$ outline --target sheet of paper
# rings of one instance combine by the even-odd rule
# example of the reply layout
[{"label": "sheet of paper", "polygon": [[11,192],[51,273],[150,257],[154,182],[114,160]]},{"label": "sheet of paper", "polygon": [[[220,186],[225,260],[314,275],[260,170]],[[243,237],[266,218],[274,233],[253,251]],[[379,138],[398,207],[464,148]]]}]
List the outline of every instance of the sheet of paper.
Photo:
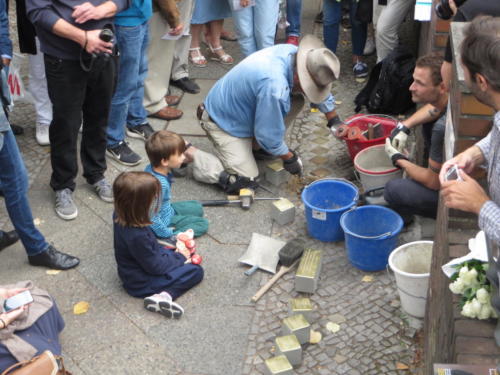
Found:
[{"label": "sheet of paper", "polygon": [[184,28],[184,30],[178,35],[172,35],[168,33],[170,32],[165,33],[161,38],[161,39],[166,40],[176,40],[180,39],[181,36],[185,35],[189,35],[188,28]]},{"label": "sheet of paper", "polygon": [[249,5],[246,7],[242,7],[240,4],[240,0],[232,0],[230,4],[233,11],[238,11],[255,5],[255,0],[250,0]]},{"label": "sheet of paper", "polygon": [[432,0],[417,0],[415,6],[415,12],[414,19],[420,21],[429,21],[431,20],[432,8]]}]

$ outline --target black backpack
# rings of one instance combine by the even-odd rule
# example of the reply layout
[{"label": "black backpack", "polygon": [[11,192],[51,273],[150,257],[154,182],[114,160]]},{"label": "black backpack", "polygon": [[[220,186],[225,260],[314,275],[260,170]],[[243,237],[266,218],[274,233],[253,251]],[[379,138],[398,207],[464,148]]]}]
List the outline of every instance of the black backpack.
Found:
[{"label": "black backpack", "polygon": [[368,81],[365,86],[356,97],[354,101],[356,106],[355,111],[359,112],[364,105],[370,113],[392,114],[396,115],[405,113],[414,106],[409,88],[413,81],[412,77],[415,66],[415,59],[412,53],[403,45],[399,45],[385,58],[374,66],[370,74]]}]

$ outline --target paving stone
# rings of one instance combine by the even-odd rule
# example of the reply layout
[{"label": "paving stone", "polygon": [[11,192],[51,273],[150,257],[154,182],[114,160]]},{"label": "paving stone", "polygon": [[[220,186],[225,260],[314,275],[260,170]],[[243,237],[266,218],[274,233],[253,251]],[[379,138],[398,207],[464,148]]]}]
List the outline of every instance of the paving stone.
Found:
[{"label": "paving stone", "polygon": [[[238,209],[213,208],[205,210],[211,225],[208,235],[200,238],[199,246],[204,256],[205,281],[179,299],[186,310],[186,317],[179,321],[166,321],[162,316],[144,311],[141,300],[126,295],[117,276],[112,243],[112,206],[99,201],[80,175],[77,179],[76,197],[81,213],[74,222],[62,222],[53,212],[53,195],[48,187],[51,173],[50,148],[37,146],[34,136],[36,118],[32,103],[18,102],[11,114],[11,121],[24,127],[25,134],[17,138],[29,174],[30,198],[35,217],[44,220],[39,229],[57,246],[82,258],[82,264],[76,269],[49,278],[43,269],[28,267],[24,250],[18,243],[0,252],[0,284],[20,279],[31,279],[55,295],[66,319],[66,328],[62,336],[63,349],[74,374],[107,373],[145,374],[149,373],[215,375],[228,373],[250,375],[265,374],[263,360],[272,356],[273,339],[287,313],[287,301],[300,295],[293,290],[294,274],[287,274],[256,304],[249,304],[250,296],[270,278],[256,273],[251,279],[244,276],[237,260],[248,244],[251,232],[257,232],[285,240],[307,235],[303,205],[300,195],[286,184],[276,188],[276,193],[289,199],[297,207],[293,224],[280,226],[270,220],[267,204],[259,202],[247,214]],[[416,346],[401,316],[415,329],[420,329],[423,322],[402,315],[395,283],[384,272],[376,273],[374,283],[360,283],[364,273],[351,266],[342,243],[324,243],[311,239],[311,246],[324,251],[324,263],[317,294],[310,296],[316,309],[314,329],[323,332],[323,340],[316,345],[304,345],[304,364],[294,371],[298,374],[391,374],[398,360],[411,358]],[[305,176],[319,178],[330,176],[355,180],[352,163],[344,142],[330,135],[323,113],[312,112],[307,104],[287,133],[287,145],[299,152],[305,163]],[[364,85],[355,81],[350,70],[350,30],[342,30],[338,53],[344,70],[334,89],[336,99],[343,102],[336,109],[344,120],[354,112],[352,99]],[[186,113],[182,121],[172,121],[168,127],[193,136],[190,141],[209,152],[213,148],[194,119],[194,105],[204,97],[186,95],[182,103]],[[215,188],[197,183],[189,176],[174,183],[174,197],[179,200],[202,196],[208,199],[222,198],[223,194]],[[205,70],[191,67],[190,76],[199,80],[205,91],[223,74],[232,68],[211,62]],[[311,0],[303,4],[303,33],[312,33],[322,37],[322,26],[311,22],[320,7],[320,0]],[[106,176],[111,180],[124,170],[143,170],[147,161],[130,169],[109,160]],[[79,299],[91,301],[91,312],[83,316],[72,316],[71,305]],[[237,43],[224,43],[225,49],[238,60],[242,57]],[[4,206],[0,205],[0,229],[11,228]],[[341,331],[333,335],[324,328],[331,321],[341,325]],[[145,157],[143,141],[128,140],[141,156]],[[162,121],[152,121],[153,128],[159,129],[167,125]],[[93,340],[88,340],[88,330],[96,331]],[[115,343],[129,341],[131,345],[123,348]],[[27,76],[27,62],[22,67],[23,78]],[[11,14],[11,27],[15,27],[15,15]],[[17,32],[10,32],[16,46]],[[225,26],[231,28],[232,20],[227,18]],[[368,64],[373,65],[375,57],[368,57]],[[285,37],[280,30],[277,39]],[[70,284],[73,288],[60,288]]]}]

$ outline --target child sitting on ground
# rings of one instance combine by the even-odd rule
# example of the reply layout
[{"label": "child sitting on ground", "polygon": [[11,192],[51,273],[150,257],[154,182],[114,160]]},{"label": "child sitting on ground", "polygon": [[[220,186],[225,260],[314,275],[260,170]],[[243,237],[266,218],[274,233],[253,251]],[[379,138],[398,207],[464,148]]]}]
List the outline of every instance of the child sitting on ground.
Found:
[{"label": "child sitting on ground", "polygon": [[162,201],[158,212],[153,218],[151,228],[162,244],[164,244],[170,247],[175,247],[175,235],[188,229],[193,229],[195,238],[208,232],[208,220],[203,217],[203,206],[197,201],[182,201],[171,203],[171,170],[175,168],[179,168],[185,160],[184,152],[187,148],[185,142],[181,136],[175,133],[165,130],[161,130],[154,133],[149,137],[145,144],[147,154],[151,164],[146,167],[145,171],[150,173],[158,179],[162,188]]},{"label": "child sitting on ground", "polygon": [[190,264],[190,253],[188,249],[177,251],[166,249],[160,245],[150,227],[152,217],[157,214],[160,205],[161,193],[161,186],[157,178],[146,172],[124,172],[117,177],[113,185],[115,211],[114,216],[114,247],[119,276],[127,293],[135,297],[145,297],[144,306],[147,310],[160,313],[170,318],[180,318],[184,311],[182,307],[173,301],[202,280],[204,272],[200,265]]}]

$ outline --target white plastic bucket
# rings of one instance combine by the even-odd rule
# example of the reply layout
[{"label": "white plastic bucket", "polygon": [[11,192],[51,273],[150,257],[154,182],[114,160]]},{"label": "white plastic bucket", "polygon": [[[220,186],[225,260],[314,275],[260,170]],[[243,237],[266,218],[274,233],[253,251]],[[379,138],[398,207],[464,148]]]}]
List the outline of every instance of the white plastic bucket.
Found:
[{"label": "white plastic bucket", "polygon": [[389,181],[396,178],[401,178],[403,173],[402,169],[394,167],[390,159],[385,152],[385,145],[376,145],[367,148],[359,152],[354,159],[354,165],[360,177],[360,181],[365,191],[375,188],[383,187]]},{"label": "white plastic bucket", "polygon": [[389,265],[395,275],[396,283],[403,310],[410,315],[419,318],[423,318],[425,314],[425,309],[432,257],[432,253],[433,241],[416,241],[401,246],[395,249],[389,256]]}]

